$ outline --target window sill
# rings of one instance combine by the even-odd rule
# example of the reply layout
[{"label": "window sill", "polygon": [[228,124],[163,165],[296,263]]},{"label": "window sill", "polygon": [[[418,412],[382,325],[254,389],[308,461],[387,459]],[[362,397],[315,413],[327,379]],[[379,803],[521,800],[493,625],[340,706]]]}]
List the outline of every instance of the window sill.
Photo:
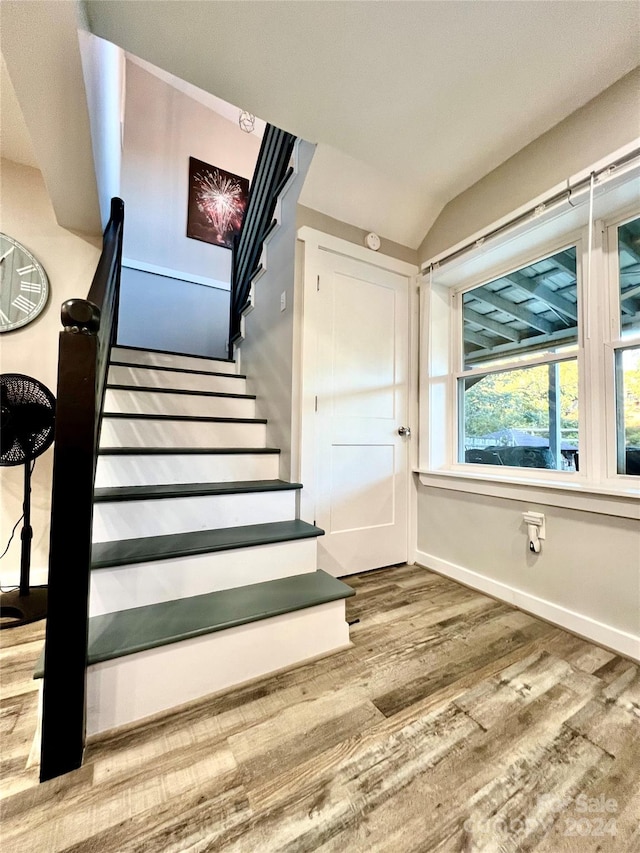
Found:
[{"label": "window sill", "polygon": [[640,519],[640,490],[636,485],[622,488],[614,486],[545,479],[524,479],[516,475],[504,476],[489,475],[483,472],[456,470],[431,471],[424,469],[414,469],[414,473],[418,474],[421,484],[426,486],[521,501],[531,504],[535,503],[633,519]]}]

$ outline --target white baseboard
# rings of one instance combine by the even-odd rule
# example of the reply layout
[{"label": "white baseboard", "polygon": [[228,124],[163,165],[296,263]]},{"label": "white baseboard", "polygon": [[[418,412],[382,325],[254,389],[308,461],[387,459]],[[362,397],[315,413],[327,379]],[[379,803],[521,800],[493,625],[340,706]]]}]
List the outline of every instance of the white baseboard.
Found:
[{"label": "white baseboard", "polygon": [[415,559],[417,564],[516,607],[541,618],[597,644],[640,662],[640,637],[626,632],[564,607],[430,554],[420,551],[415,551]]}]

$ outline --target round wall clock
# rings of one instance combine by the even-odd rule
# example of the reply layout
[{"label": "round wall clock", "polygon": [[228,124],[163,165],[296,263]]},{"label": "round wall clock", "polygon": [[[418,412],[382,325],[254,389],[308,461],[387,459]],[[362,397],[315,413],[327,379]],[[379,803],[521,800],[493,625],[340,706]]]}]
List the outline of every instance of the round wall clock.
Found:
[{"label": "round wall clock", "polygon": [[4,234],[0,234],[0,333],[12,331],[33,321],[42,311],[46,305],[49,293],[49,285],[47,276],[42,266],[29,250],[12,238]]}]

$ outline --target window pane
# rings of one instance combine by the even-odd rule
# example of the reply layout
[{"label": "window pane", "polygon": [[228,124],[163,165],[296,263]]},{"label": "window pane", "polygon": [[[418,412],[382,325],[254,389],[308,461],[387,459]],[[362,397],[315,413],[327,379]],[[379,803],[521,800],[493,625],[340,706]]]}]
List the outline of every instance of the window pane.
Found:
[{"label": "window pane", "polygon": [[469,463],[557,469],[574,471],[578,469],[578,369],[576,359],[567,361],[459,379],[463,409],[460,461]]},{"label": "window pane", "polygon": [[619,227],[618,232],[618,244],[621,322],[621,333],[623,337],[632,334],[637,334],[640,330],[640,217]]},{"label": "window pane", "polygon": [[632,349],[618,351],[616,355],[617,406],[618,441],[618,473],[640,475],[640,346]]},{"label": "window pane", "polygon": [[551,352],[577,344],[577,318],[576,247],[571,247],[552,256],[464,293],[463,297],[464,347],[464,369],[525,357],[530,353]]}]

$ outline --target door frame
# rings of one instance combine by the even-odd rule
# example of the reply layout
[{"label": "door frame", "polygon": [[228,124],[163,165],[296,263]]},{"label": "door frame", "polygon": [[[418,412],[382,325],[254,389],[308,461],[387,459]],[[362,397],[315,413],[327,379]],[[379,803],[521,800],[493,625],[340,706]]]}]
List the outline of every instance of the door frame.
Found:
[{"label": "door frame", "polygon": [[296,298],[294,309],[294,412],[298,413],[299,421],[292,434],[292,477],[303,484],[300,496],[299,516],[302,520],[313,522],[316,518],[317,484],[317,457],[315,399],[318,391],[316,373],[318,330],[318,312],[313,309],[323,257],[328,253],[340,255],[407,277],[408,299],[408,320],[407,324],[408,360],[407,417],[412,436],[407,453],[407,562],[414,562],[417,545],[417,490],[411,472],[417,468],[418,456],[418,330],[419,304],[418,287],[419,267],[306,226],[298,230]]}]

